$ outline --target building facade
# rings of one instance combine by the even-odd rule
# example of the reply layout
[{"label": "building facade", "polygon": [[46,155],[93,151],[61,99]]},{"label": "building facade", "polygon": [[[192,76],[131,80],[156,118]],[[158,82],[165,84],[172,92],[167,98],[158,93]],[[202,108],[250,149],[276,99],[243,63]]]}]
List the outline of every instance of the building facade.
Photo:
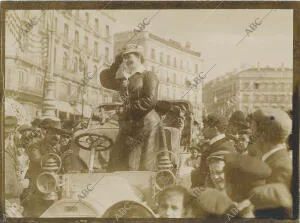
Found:
[{"label": "building facade", "polygon": [[115,54],[117,54],[130,42],[139,44],[144,47],[145,66],[147,70],[154,71],[160,80],[158,97],[162,100],[189,100],[192,104],[196,120],[201,121],[202,119],[202,82],[195,87],[190,89],[193,80],[202,70],[202,60],[200,52],[193,51],[188,41],[184,46],[178,42],[171,39],[167,40],[148,32],[141,32],[136,35],[130,31],[115,34],[114,39],[115,40],[114,47]]},{"label": "building facade", "polygon": [[292,69],[286,68],[282,65],[281,67],[264,67],[262,68],[258,66],[242,70],[238,72],[232,72],[209,82],[204,85],[204,97],[205,113],[217,112],[229,116],[233,111],[240,110],[247,114],[252,112],[259,108],[265,108],[270,107],[282,109],[286,111],[292,109],[292,105],[293,73]]},{"label": "building facade", "polygon": [[112,102],[112,92],[101,87],[99,77],[100,71],[105,68],[112,62],[113,54],[113,36],[115,19],[104,12],[89,10],[49,10],[45,11],[41,10],[12,10],[6,12],[5,65],[5,91],[6,97],[10,98],[23,105],[32,119],[41,115],[43,102],[44,101],[46,80],[52,77],[54,82],[53,91],[54,98],[53,105],[56,109],[56,116],[63,119],[69,118],[76,119],[82,116],[82,110],[85,117],[89,116],[92,108],[103,102]]}]

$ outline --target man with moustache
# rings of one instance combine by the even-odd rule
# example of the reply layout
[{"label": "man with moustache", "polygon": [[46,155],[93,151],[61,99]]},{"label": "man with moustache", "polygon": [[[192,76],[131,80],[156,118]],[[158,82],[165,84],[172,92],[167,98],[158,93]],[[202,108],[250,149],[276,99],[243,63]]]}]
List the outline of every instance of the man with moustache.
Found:
[{"label": "man with moustache", "polygon": [[[142,46],[135,44],[127,44],[126,48],[121,54],[117,55],[115,61],[110,68],[101,72],[100,76],[100,80],[103,87],[114,90],[119,91],[124,104],[124,112],[120,115],[119,122],[120,129],[115,143],[111,151],[108,170],[112,171],[129,170],[155,170],[155,163],[156,153],[159,147],[159,126],[160,118],[158,114],[155,110],[158,94],[158,86],[159,82],[157,76],[152,72],[146,70],[144,66],[144,50]],[[143,141],[135,140],[138,136],[140,139],[142,135]],[[132,143],[138,141],[140,143]]]},{"label": "man with moustache", "polygon": [[[24,209],[24,215],[27,217],[38,217],[54,202],[50,200],[44,200],[43,195],[38,189],[36,183],[37,177],[44,171],[41,167],[41,159],[49,153],[53,153],[57,155],[62,158],[64,157],[64,153],[63,146],[61,143],[61,139],[62,135],[68,133],[61,128],[61,123],[59,118],[53,117],[47,117],[42,120],[41,125],[42,130],[44,133],[44,139],[38,142],[34,142],[28,146],[29,150],[30,163],[27,175],[27,178],[30,179],[30,185],[23,195]],[[34,193],[30,193],[30,191],[34,191]]]}]

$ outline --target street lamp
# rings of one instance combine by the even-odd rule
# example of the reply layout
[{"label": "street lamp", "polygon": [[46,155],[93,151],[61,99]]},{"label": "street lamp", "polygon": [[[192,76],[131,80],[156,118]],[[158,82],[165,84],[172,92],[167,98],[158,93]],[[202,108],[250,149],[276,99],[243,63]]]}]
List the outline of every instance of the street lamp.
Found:
[{"label": "street lamp", "polygon": [[[47,58],[48,58],[46,66],[48,68],[49,66],[49,72],[47,72],[47,75],[45,79],[45,93],[43,105],[43,117],[56,117],[55,111],[56,109],[53,103],[55,100],[54,94],[55,88],[55,82],[53,77],[54,71],[54,43],[55,45],[54,36],[55,29],[54,24],[54,10],[52,10],[49,15],[50,20],[49,21],[48,19],[49,23],[47,27],[47,33],[49,37]],[[45,15],[45,19],[47,19],[46,14]]]}]

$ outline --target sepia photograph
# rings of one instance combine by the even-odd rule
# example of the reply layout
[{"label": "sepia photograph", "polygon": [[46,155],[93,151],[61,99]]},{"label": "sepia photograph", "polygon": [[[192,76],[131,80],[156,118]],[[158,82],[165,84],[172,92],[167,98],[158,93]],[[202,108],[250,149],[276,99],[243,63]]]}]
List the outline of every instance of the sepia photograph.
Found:
[{"label": "sepia photograph", "polygon": [[156,8],[140,8],[136,9],[110,8],[115,3],[111,1],[93,9],[75,8],[70,4],[67,8],[5,9],[2,23],[3,53],[1,74],[3,80],[2,133],[2,213],[1,222],[7,222],[9,218],[68,219],[109,219],[116,223],[125,218],[193,218],[208,222],[213,221],[227,223],[243,218],[252,219],[295,219],[295,201],[299,191],[295,176],[299,177],[297,162],[299,153],[295,143],[297,128],[299,96],[293,99],[294,87],[294,10],[290,8],[233,9],[221,7],[223,0],[210,9]]}]

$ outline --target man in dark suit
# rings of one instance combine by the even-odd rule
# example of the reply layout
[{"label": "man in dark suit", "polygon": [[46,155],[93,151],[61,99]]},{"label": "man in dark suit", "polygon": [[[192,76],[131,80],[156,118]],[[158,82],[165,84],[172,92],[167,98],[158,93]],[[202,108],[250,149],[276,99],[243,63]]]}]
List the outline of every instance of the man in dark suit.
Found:
[{"label": "man in dark suit", "polygon": [[255,205],[257,217],[262,217],[286,218],[292,216],[292,197],[291,193],[292,167],[292,161],[289,156],[285,142],[288,136],[290,135],[292,127],[292,123],[290,118],[287,113],[278,109],[267,108],[265,109],[260,109],[254,112],[252,120],[252,132],[258,137],[249,150],[249,154],[260,158],[264,162],[269,165],[272,170],[271,176],[266,179],[267,184],[253,189],[254,196],[251,198],[251,202]]},{"label": "man in dark suit", "polygon": [[202,151],[201,158],[201,164],[200,168],[196,170],[191,173],[192,187],[207,186],[211,185],[209,178],[209,169],[207,163],[207,157],[214,153],[218,152],[227,153],[232,153],[236,152],[233,142],[228,139],[225,135],[225,131],[227,126],[227,121],[223,116],[216,114],[209,114],[206,119],[203,120],[204,125],[203,132],[204,137],[209,140],[209,145],[206,150]]}]

